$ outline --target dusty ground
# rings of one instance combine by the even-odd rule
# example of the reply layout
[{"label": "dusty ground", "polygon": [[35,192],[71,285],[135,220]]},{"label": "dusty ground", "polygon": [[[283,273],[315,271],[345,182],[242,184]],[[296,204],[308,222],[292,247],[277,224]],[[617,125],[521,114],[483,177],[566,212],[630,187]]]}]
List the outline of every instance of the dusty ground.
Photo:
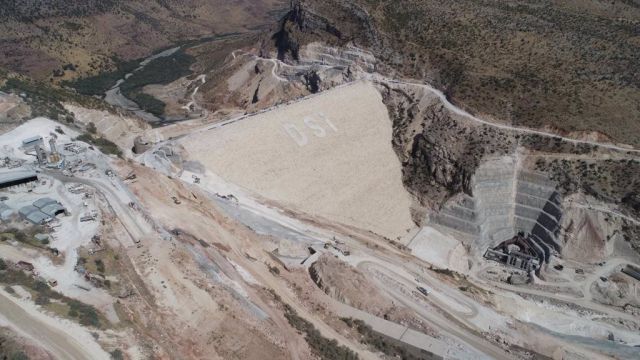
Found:
[{"label": "dusty ground", "polygon": [[385,316],[394,310],[394,306],[390,298],[380,293],[378,289],[367,279],[366,275],[330,254],[324,254],[310,267],[309,272],[313,280],[325,293],[339,301],[379,316]]},{"label": "dusty ground", "polygon": [[[268,266],[273,264],[272,259],[264,252],[254,233],[221,215],[206,199],[206,195],[195,189],[186,189],[174,180],[156,176],[148,169],[136,166],[135,171],[143,180],[132,185],[133,192],[141,198],[147,211],[151,211],[156,215],[157,221],[168,229],[179,229],[179,235],[169,242],[154,240],[143,241],[144,249],[131,252],[132,260],[143,275],[164,317],[165,328],[183,335],[174,339],[174,345],[180,348],[188,347],[189,353],[196,357],[210,357],[214,351],[221,358],[250,358],[263,359],[266,353],[271,358],[286,357],[288,353],[292,358],[303,359],[311,357],[304,339],[290,327],[280,311],[275,308],[269,297],[253,285],[255,280],[265,287],[275,289],[284,301],[292,306],[302,315],[308,314],[307,310],[296,305],[295,296],[284,285],[269,273]],[[347,341],[323,323],[311,320],[322,333]],[[235,269],[240,266],[256,280],[241,276]],[[178,196],[183,202],[179,205],[174,204],[170,196]],[[128,165],[121,171],[129,171]],[[249,252],[253,260],[246,258]]]},{"label": "dusty ground", "polygon": [[18,125],[22,121],[29,117],[31,113],[29,106],[25,104],[19,96],[12,94],[6,94],[0,91],[0,129],[4,132],[11,130],[11,128]]}]

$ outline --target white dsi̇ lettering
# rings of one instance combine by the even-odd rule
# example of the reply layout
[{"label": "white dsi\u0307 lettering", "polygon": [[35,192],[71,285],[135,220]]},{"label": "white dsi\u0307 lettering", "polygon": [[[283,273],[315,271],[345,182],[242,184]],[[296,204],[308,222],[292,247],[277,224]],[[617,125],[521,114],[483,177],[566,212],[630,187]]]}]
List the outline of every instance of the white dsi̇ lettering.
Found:
[{"label": "white dsi\u0307 lettering", "polygon": [[305,117],[303,121],[307,127],[311,129],[316,137],[324,137],[326,136],[326,132],[324,128],[318,124],[315,120],[309,117]]},{"label": "white dsi\u0307 lettering", "polygon": [[304,146],[308,143],[308,139],[306,135],[301,131],[293,124],[288,123],[284,123],[283,127],[289,136],[300,146]]},{"label": "white dsi\u0307 lettering", "polygon": [[325,122],[334,132],[338,132],[338,131],[337,127],[333,124],[325,114],[321,112],[322,113],[318,113],[318,116],[325,121]]}]

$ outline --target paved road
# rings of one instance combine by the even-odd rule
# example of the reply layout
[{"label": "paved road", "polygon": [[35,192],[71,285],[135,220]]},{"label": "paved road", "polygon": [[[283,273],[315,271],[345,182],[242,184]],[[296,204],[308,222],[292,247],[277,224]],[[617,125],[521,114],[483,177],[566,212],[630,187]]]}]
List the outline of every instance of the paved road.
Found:
[{"label": "paved road", "polygon": [[28,335],[49,352],[57,359],[109,359],[108,355],[103,351],[92,350],[85,342],[80,342],[66,332],[62,323],[59,327],[53,327],[30,314],[19,306],[13,299],[0,292],[0,317],[4,317],[8,322],[24,333]]},{"label": "paved road", "polygon": [[424,334],[418,331],[409,328],[409,327],[392,322],[342,303],[337,301],[332,298],[327,299],[332,302],[332,307],[339,317],[348,317],[361,320],[371,327],[375,331],[407,344],[424,350],[441,357],[448,358],[448,352],[447,345],[442,341]]},{"label": "paved road", "polygon": [[[479,352],[492,359],[510,359],[511,357],[500,348],[485,339],[475,335],[458,326],[454,321],[445,318],[441,315],[428,309],[410,296],[400,291],[395,291],[386,284],[379,281],[376,276],[372,276],[372,280],[379,285],[378,287],[386,291],[392,298],[416,312],[421,317],[437,327],[445,333],[452,337],[460,340]],[[376,263],[370,262],[363,262],[358,266],[367,269],[371,268],[382,272],[389,276],[400,283],[409,290],[413,291],[414,287],[414,283],[408,284],[410,280],[395,272]],[[434,303],[438,303],[438,307],[450,313],[450,307],[446,306],[443,308],[441,302],[437,301],[430,301]],[[478,310],[471,308],[471,314],[464,313],[464,315],[471,316]],[[372,273],[370,270],[366,272]]]}]

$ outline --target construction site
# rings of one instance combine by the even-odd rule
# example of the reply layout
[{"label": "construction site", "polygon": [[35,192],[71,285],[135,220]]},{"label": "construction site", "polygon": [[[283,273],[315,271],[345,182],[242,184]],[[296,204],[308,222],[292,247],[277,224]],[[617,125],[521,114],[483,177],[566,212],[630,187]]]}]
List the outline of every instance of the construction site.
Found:
[{"label": "construction site", "polygon": [[[339,48],[315,42],[300,48],[300,61],[294,64],[260,56],[256,49],[235,50],[225,58],[231,73],[223,83],[230,91],[258,97],[250,112],[207,113],[198,103],[202,96],[195,87],[188,107],[198,110],[199,117],[153,129],[131,113],[116,114],[67,103],[77,120],[69,126],[44,118],[31,119],[0,136],[1,237],[0,246],[0,324],[56,359],[154,358],[286,359],[634,359],[640,357],[640,255],[631,238],[640,221],[627,202],[586,187],[570,187],[560,172],[541,167],[545,160],[639,162],[638,150],[614,143],[600,142],[496,123],[470,114],[450,103],[442,92],[421,83],[396,79],[378,73],[374,55],[351,44]],[[102,136],[122,150],[107,156],[94,141]],[[324,87],[309,89],[302,71],[314,71]],[[209,73],[180,79],[206,88]],[[534,135],[550,141],[546,148],[528,142]],[[610,189],[617,174],[598,178]],[[81,137],[89,127],[93,135]]]}]

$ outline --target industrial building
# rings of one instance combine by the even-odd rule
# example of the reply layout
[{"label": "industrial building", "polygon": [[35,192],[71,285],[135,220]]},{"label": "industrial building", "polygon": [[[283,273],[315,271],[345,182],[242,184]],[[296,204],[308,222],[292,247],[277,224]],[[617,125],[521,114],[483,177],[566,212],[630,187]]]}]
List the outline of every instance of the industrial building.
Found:
[{"label": "industrial building", "polygon": [[50,198],[46,197],[36,200],[32,205],[28,205],[20,208],[19,212],[22,217],[34,224],[43,224],[52,220],[56,216],[60,214],[66,213],[66,209],[57,201]]},{"label": "industrial building", "polygon": [[37,174],[31,170],[17,170],[15,171],[4,171],[0,173],[0,189],[3,189],[18,185],[24,184],[36,181],[38,180]]},{"label": "industrial building", "polygon": [[32,205],[28,205],[19,209],[19,212],[22,217],[32,223],[40,225],[52,220],[51,217],[41,212],[39,209]]},{"label": "industrial building", "polygon": [[53,199],[47,197],[36,200],[33,205],[46,215],[53,217],[66,211],[64,207],[60,203]]},{"label": "industrial building", "polygon": [[36,146],[41,145],[43,144],[43,140],[42,136],[33,136],[22,141],[22,147],[25,149],[35,148]]},{"label": "industrial building", "polygon": [[631,265],[627,265],[626,267],[622,269],[622,272],[640,281],[640,269]]}]

